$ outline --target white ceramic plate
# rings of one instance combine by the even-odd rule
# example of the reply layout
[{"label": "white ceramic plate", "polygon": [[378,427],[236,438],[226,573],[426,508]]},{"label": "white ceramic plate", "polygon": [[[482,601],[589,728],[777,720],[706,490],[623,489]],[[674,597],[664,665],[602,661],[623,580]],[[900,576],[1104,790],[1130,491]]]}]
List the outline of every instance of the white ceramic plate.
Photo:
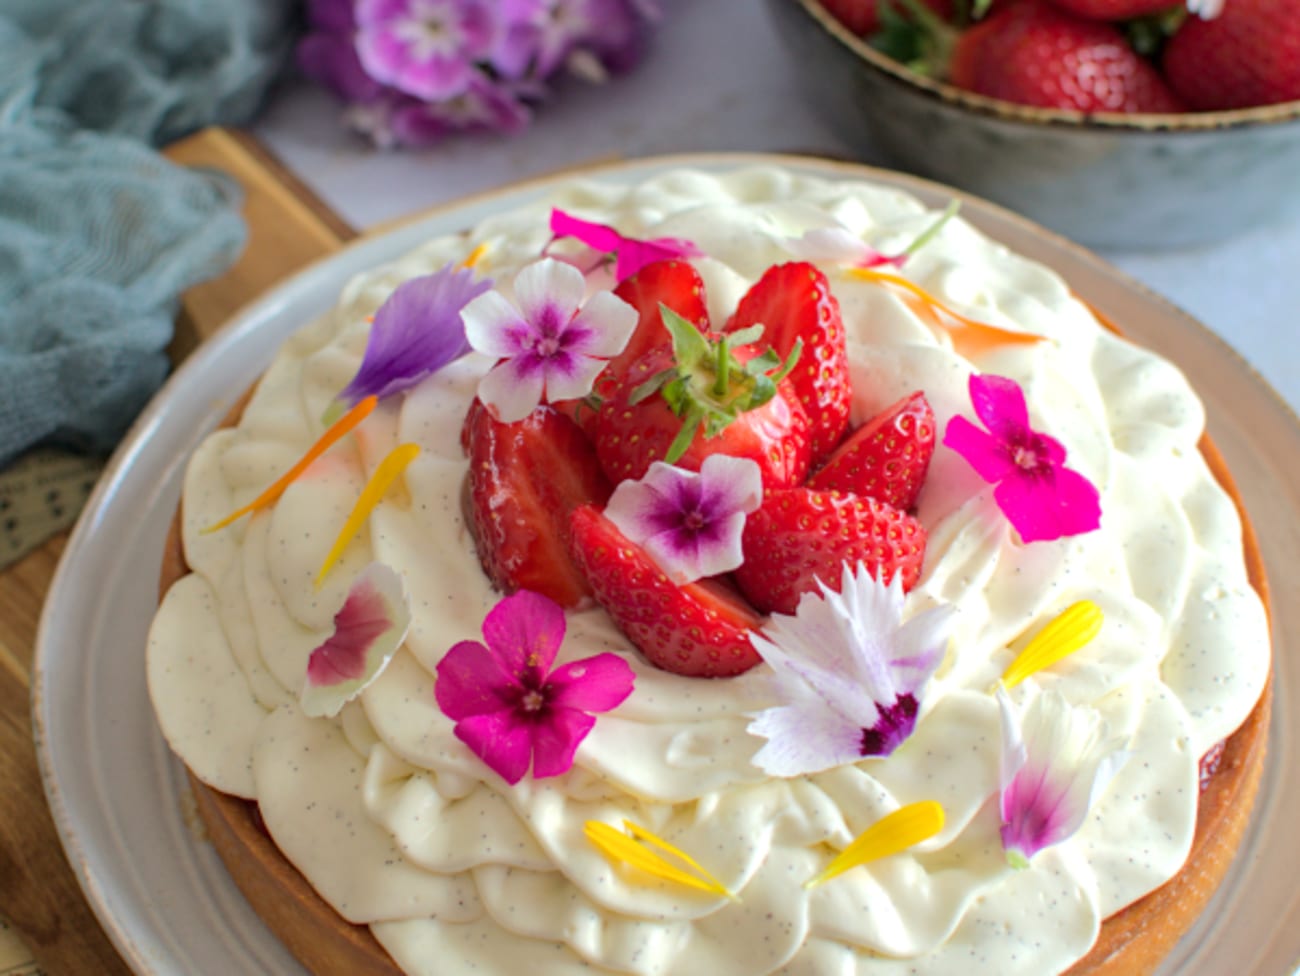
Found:
[{"label": "white ceramic plate", "polygon": [[[147,976],[227,976],[232,973],[302,976],[304,972],[252,913],[187,814],[185,779],[156,726],[146,692],[143,657],[164,536],[178,497],[184,461],[292,330],[333,306],[341,285],[355,273],[400,255],[431,236],[460,231],[497,211],[525,203],[568,174],[471,198],[352,247],[304,271],[242,313],[187,361],[149,406],[118,450],[72,535],[46,603],[37,647],[34,692],[35,727],[48,798],[70,859],[102,923],[131,967]],[[1077,292],[1141,343],[1162,352],[1181,366],[1207,401],[1211,432],[1236,477],[1259,533],[1273,588],[1277,693],[1269,757],[1258,811],[1243,850],[1215,904],[1174,953],[1166,969],[1187,976],[1291,973],[1300,955],[1300,847],[1294,840],[1294,811],[1300,807],[1300,770],[1293,758],[1299,735],[1300,667],[1289,659],[1300,645],[1300,423],[1264,381],[1207,329],[1089,253],[1001,209],[966,197],[962,215],[1013,249],[1058,269]],[[744,163],[776,162],[825,177],[864,177],[901,186],[935,206],[943,206],[955,191],[897,174],[800,157],[716,156],[659,157],[583,171],[612,181],[635,182],[678,164],[718,170]]]}]

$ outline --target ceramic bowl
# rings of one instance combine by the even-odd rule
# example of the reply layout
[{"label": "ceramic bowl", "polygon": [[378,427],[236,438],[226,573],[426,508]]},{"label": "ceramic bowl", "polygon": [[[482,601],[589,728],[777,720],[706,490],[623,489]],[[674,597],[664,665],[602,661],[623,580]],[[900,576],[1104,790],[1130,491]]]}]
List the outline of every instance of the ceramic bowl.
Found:
[{"label": "ceramic bowl", "polygon": [[955,186],[1004,205],[1089,246],[1112,249],[1147,250],[1207,244],[1300,210],[1300,102],[1221,112],[1140,115],[1096,114],[1033,108],[984,97],[915,74],[876,51],[846,29],[815,0],[766,0],[776,30],[797,68],[806,96],[863,160],[886,163]]}]

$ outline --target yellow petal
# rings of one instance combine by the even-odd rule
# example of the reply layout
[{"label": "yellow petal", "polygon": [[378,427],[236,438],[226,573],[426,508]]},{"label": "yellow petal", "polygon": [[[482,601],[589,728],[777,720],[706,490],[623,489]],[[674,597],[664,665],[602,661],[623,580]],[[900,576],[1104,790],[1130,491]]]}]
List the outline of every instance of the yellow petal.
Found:
[{"label": "yellow petal", "polygon": [[462,262],[462,267],[468,269],[474,268],[486,253],[488,249],[488,243],[482,242],[473,248],[469,254]]},{"label": "yellow petal", "polygon": [[[655,877],[736,900],[736,896],[688,854],[626,819],[623,824],[628,833],[624,833],[601,821],[590,820],[584,824],[585,835],[610,861],[629,864]],[[665,852],[690,868],[695,874],[683,869],[647,847],[648,844]]]},{"label": "yellow petal", "polygon": [[907,849],[939,833],[945,825],[943,807],[937,801],[922,801],[900,808],[869,827],[847,847],[816,877],[805,883],[805,889],[817,886],[854,867],[887,857]]},{"label": "yellow petal", "polygon": [[316,577],[315,586],[320,587],[326,574],[336,563],[349,543],[401,473],[419,453],[419,445],[408,443],[394,448],[380,463],[366,484],[325,559]]},{"label": "yellow petal", "polygon": [[240,508],[218,522],[203,529],[202,534],[214,532],[232,523],[244,515],[274,503],[287,488],[307,467],[330,447],[358,425],[373,411],[378,400],[374,395],[363,399],[330,426],[303,456],[288,471],[250,503]]},{"label": "yellow petal", "polygon": [[950,331],[956,351],[966,356],[992,346],[1007,344],[1030,344],[1045,340],[1044,336],[1005,329],[973,319],[954,310],[911,280],[896,274],[869,268],[852,268],[847,273],[851,276],[896,287],[903,290],[920,302],[919,308],[913,301],[908,303],[932,324]]},{"label": "yellow petal", "polygon": [[1006,688],[1011,689],[1028,677],[1056,663],[1084,646],[1096,637],[1102,626],[1104,616],[1099,606],[1091,600],[1082,600],[1071,605],[1040,630],[1003,673],[1002,681]]}]

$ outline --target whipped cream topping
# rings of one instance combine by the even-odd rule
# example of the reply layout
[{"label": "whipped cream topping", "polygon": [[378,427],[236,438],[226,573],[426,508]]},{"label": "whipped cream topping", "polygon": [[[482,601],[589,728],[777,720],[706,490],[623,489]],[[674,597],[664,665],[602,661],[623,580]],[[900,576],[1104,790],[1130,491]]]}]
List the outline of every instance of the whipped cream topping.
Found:
[{"label": "whipped cream topping", "polygon": [[[624,655],[637,674],[633,696],[597,722],[567,775],[508,787],[458,741],[433,699],[434,666],[456,641],[479,639],[483,616],[499,599],[480,569],[461,507],[467,464],[459,443],[460,424],[488,360],[472,354],[392,399],[291,485],[277,505],[212,535],[199,531],[252,498],[297,460],[319,434],[319,417],[359,367],[369,317],[400,282],[488,246],[478,268],[502,287],[548,243],[547,215],[553,205],[638,238],[679,237],[697,244],[713,322],[722,322],[767,266],[790,259],[782,240],[838,223],[888,254],[901,250],[937,216],[894,189],[754,167],[716,175],[677,170],[635,186],[580,181],[348,283],[335,310],[293,336],[261,381],[237,427],[213,433],[190,461],[183,494],[184,542],[191,573],[166,595],[150,633],[147,678],[168,743],[203,781],[256,802],[277,845],[345,919],[366,924],[409,974],[612,972],[634,974],[1034,974],[1062,971],[1089,949],[1103,919],[1175,875],[1188,852],[1196,819],[1198,757],[1245,720],[1270,669],[1266,615],[1244,572],[1239,516],[1198,453],[1203,408],[1175,367],[1106,331],[1052,271],[1008,252],[956,218],[906,263],[905,276],[973,318],[1049,340],[960,355],[949,333],[919,318],[890,289],[825,268],[842,309],[852,363],[854,424],[920,388],[940,424],[970,408],[966,382],[973,370],[1009,376],[1023,386],[1034,425],[1065,443],[1071,464],[1100,488],[1103,518],[1096,533],[1023,546],[975,472],[949,449],[937,449],[918,512],[930,535],[923,581],[908,597],[908,614],[942,601],[960,609],[948,656],[927,689],[916,731],[893,755],[791,780],[770,780],[750,762],[763,742],[745,732],[752,712],[773,705],[764,665],[732,680],[683,679],[647,665],[599,607],[571,613],[558,664],[605,650]],[[1029,870],[1012,871],[1002,853],[997,812],[998,708],[988,690],[1027,639],[1071,602],[1088,598],[1104,609],[1105,627],[1087,648],[1015,690],[1020,701],[1046,687],[1095,708],[1132,754],[1075,837],[1036,855]],[[334,719],[304,717],[297,703],[309,654],[327,635],[352,578],[375,559],[398,571],[411,598],[412,623],[404,644],[382,675]],[[589,819],[637,822],[693,856],[740,897],[735,902],[612,866],[582,835]],[[945,829],[923,844],[807,891],[802,885],[869,824],[901,806],[924,799],[944,805]],[[393,446],[410,440],[423,450],[317,592],[314,576],[369,474]]]}]

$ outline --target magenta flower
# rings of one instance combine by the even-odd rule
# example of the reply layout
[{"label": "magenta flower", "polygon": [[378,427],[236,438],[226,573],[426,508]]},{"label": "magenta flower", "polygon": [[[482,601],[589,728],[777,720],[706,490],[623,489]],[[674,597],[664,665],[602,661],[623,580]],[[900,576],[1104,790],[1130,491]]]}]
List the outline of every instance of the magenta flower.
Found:
[{"label": "magenta flower", "polygon": [[376,312],[361,365],[357,373],[337,398],[350,407],[371,394],[383,398],[415,385],[424,377],[466,354],[470,349],[460,313],[470,301],[491,289],[491,280],[476,280],[473,271],[449,264],[436,272],[408,280],[400,284]]},{"label": "magenta flower", "polygon": [[1024,868],[1037,851],[1067,839],[1082,826],[1092,806],[1129,756],[1117,740],[1103,741],[1106,731],[1095,709],[1070,706],[1058,692],[1048,690],[1033,700],[1022,723],[1004,688],[999,684],[996,692],[1001,713],[1002,749],[1000,764],[1000,794],[1001,836],[1008,861],[1017,868]]},{"label": "magenta flower", "polygon": [[756,510],[762,502],[761,470],[753,460],[713,454],[704,461],[698,474],[656,460],[640,481],[625,480],[616,487],[604,513],[629,540],[641,546],[673,582],[680,585],[734,570],[743,562],[741,539],[746,515]]},{"label": "magenta flower", "polygon": [[633,691],[634,673],[625,660],[608,651],[550,670],[567,629],[563,610],[547,597],[524,589],[501,600],[487,615],[482,628],[486,644],[465,640],[452,647],[437,666],[435,696],[440,709],[455,722],[454,734],[510,785],[518,784],[531,764],[534,778],[552,777],[569,771],[577,749],[596,722],[592,712],[607,712],[622,703]]},{"label": "magenta flower", "polygon": [[839,593],[820,583],[821,592],[803,595],[793,616],[774,613],[760,632],[751,636],[751,643],[773,671],[773,689],[782,703],[756,714],[747,731],[768,740],[752,761],[771,776],[789,777],[810,774],[870,757],[890,755],[914,731],[923,687],[943,659],[956,609],[948,605],[927,609],[902,623],[903,595],[900,573],[886,586],[859,564],[855,572],[845,563]]},{"label": "magenta flower", "polygon": [[501,27],[488,0],[356,0],[355,13],[357,28],[355,43],[359,59],[368,73],[378,81],[424,100],[449,98],[464,92],[474,71],[474,62],[486,59],[495,47]]},{"label": "magenta flower", "polygon": [[1064,466],[1067,451],[1060,442],[1029,427],[1026,401],[1019,385],[1004,377],[971,375],[969,389],[975,412],[988,431],[983,431],[962,416],[953,416],[946,429],[943,443],[961,455],[985,481],[996,484],[994,499],[1025,543],[1094,531],[1100,524],[1099,492],[1085,477]]},{"label": "magenta flower", "polygon": [[550,229],[555,238],[572,237],[603,255],[612,255],[615,262],[615,279],[621,281],[632,276],[644,266],[660,260],[703,257],[703,253],[690,241],[674,238],[660,238],[645,240],[625,237],[612,227],[580,219],[562,210],[552,209],[550,220]]},{"label": "magenta flower", "polygon": [[334,618],[334,633],[310,653],[301,701],[303,712],[309,716],[334,716],[348,700],[354,698],[378,676],[401,645],[411,622],[411,616],[400,578],[392,569],[380,563],[372,563],[358,574]]},{"label": "magenta flower", "polygon": [[469,343],[475,350],[502,360],[481,379],[477,394],[498,420],[509,423],[526,417],[544,398],[550,402],[581,398],[591,392],[597,374],[625,347],[640,317],[634,308],[609,291],[596,292],[584,305],[585,284],[582,274],[568,264],[544,258],[521,269],[513,284],[518,308],[497,292],[488,292],[475,299],[461,311]]}]

